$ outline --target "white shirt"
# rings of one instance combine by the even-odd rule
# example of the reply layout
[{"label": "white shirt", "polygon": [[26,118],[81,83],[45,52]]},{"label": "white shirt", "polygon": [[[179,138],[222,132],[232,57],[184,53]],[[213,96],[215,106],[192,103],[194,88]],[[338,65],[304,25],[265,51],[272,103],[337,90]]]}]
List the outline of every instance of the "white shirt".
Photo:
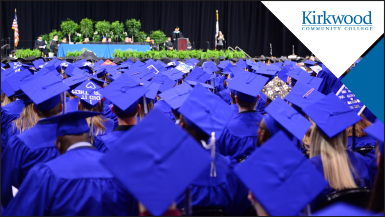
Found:
[{"label": "white shirt", "polygon": [[76,143],[70,146],[67,150],[68,151],[76,148],[83,147],[92,147],[92,145],[88,142],[78,142],[80,143]]}]

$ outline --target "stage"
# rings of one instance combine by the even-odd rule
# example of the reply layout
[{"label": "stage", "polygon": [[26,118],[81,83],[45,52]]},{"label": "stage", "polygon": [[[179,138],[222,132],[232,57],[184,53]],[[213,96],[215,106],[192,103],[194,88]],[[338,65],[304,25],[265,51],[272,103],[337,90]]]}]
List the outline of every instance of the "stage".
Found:
[{"label": "stage", "polygon": [[145,52],[150,50],[150,45],[135,45],[113,44],[60,44],[58,52],[57,57],[65,57],[68,51],[73,52],[79,50],[79,51],[85,49],[86,49],[93,52],[100,58],[100,57],[109,58],[113,58],[112,56],[115,51],[116,50],[120,49],[123,51],[131,50],[134,51],[141,51]]}]

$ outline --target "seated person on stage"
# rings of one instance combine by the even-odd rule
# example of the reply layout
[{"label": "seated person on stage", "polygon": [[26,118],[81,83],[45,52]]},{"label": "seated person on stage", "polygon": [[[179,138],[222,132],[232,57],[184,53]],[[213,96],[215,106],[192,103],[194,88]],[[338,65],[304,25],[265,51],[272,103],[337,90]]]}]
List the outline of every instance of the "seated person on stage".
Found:
[{"label": "seated person on stage", "polygon": [[145,42],[150,43],[151,41],[150,36],[147,36]]},{"label": "seated person on stage", "polygon": [[132,43],[131,38],[127,37],[126,36],[124,42],[128,43]]},{"label": "seated person on stage", "polygon": [[151,50],[157,50],[157,46],[153,39],[152,38],[150,46]]},{"label": "seated person on stage", "polygon": [[89,43],[90,42],[88,37],[87,36],[84,40],[84,43]]},{"label": "seated person on stage", "polygon": [[188,38],[187,40],[187,50],[192,50],[192,46]]},{"label": "seated person on stage", "polygon": [[55,55],[57,55],[59,43],[58,45],[58,35],[54,35],[54,38],[51,40],[50,45],[51,50],[53,51]]},{"label": "seated person on stage", "polygon": [[108,38],[108,42],[112,42],[112,39],[110,38]]},{"label": "seated person on stage", "polygon": [[107,37],[103,36],[102,42],[107,42],[106,38]]},{"label": "seated person on stage", "polygon": [[68,43],[67,40],[66,36],[65,38],[64,36],[61,42],[64,43]]},{"label": "seated person on stage", "polygon": [[173,43],[171,41],[171,37],[168,37],[167,41],[165,42],[165,46],[166,50],[173,50]]},{"label": "seated person on stage", "polygon": [[48,52],[48,48],[47,50],[46,45],[47,45],[45,41],[42,40],[42,36],[39,36],[37,40],[36,42],[35,40],[35,44],[34,48],[39,50],[40,51],[44,53],[44,56],[47,56]]}]

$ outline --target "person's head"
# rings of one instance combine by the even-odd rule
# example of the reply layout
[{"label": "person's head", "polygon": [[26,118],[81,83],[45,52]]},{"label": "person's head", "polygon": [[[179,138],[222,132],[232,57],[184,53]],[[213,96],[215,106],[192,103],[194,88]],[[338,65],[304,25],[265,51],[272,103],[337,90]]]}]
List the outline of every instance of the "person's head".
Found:
[{"label": "person's head", "polygon": [[179,31],[179,27],[176,27],[175,30],[177,33]]},{"label": "person's head", "polygon": [[125,41],[128,41],[129,39],[129,37],[125,37]]},{"label": "person's head", "polygon": [[151,39],[151,42],[154,43],[154,39]]},{"label": "person's head", "polygon": [[102,42],[106,42],[108,40],[104,37],[103,36]]},{"label": "person's head", "polygon": [[87,42],[89,42],[89,38],[87,36],[84,41]]},{"label": "person's head", "polygon": [[357,186],[354,181],[351,171],[355,173],[352,167],[346,151],[347,144],[348,140],[348,135],[347,130],[344,130],[337,135],[329,139],[316,125],[312,131],[310,137],[310,158],[315,157],[313,156],[321,155],[325,178],[329,183],[332,188],[336,190],[341,190],[351,188],[356,188]]},{"label": "person's head", "polygon": [[231,104],[236,104],[235,95],[236,94],[232,93],[236,91],[231,91],[230,94],[231,100]]},{"label": "person's head", "polygon": [[187,42],[190,43],[189,38],[187,38]]},{"label": "person's head", "polygon": [[62,41],[65,42],[67,41],[67,38],[65,37],[64,36]]},{"label": "person's head", "polygon": [[29,129],[36,125],[37,121],[38,123],[39,118],[37,114],[33,109],[33,103],[28,103],[30,104],[25,105],[20,115],[17,119],[13,121],[15,123],[14,128],[20,133],[24,132],[24,131]]},{"label": "person's head", "polygon": [[[92,122],[96,130],[95,136],[105,133],[106,128],[103,124],[103,123],[108,120],[103,117],[105,116],[100,115],[92,117]],[[98,112],[102,112],[102,102],[100,101],[94,106],[93,107],[89,107],[89,105],[85,102],[82,101],[84,100],[79,100],[78,106],[78,110],[81,111],[87,111]],[[90,126],[91,120],[91,118],[87,118],[87,122]]]},{"label": "person's head", "polygon": [[[40,118],[46,118],[51,117],[57,115],[61,113],[63,108],[61,97],[58,103],[54,106],[45,106],[43,102],[42,104],[44,105],[40,105],[36,106],[34,103],[32,106],[33,110],[37,115]],[[56,99],[51,99],[46,102],[49,103],[48,101],[54,100],[57,101]],[[50,109],[47,109],[48,108]]]},{"label": "person's head", "polygon": [[190,126],[187,122],[185,117],[181,114],[180,113],[180,118],[179,125],[184,129],[193,137],[200,143],[200,141],[208,141],[209,137],[210,137],[209,135],[205,133],[196,126],[192,126],[194,125],[191,121],[187,121],[190,122]]},{"label": "person's head", "polygon": [[269,139],[273,136],[267,127],[265,122],[265,118],[259,123],[259,127],[257,133],[257,147],[259,147]]},{"label": "person's head", "polygon": [[112,39],[110,38],[108,38],[108,42],[112,42]]},{"label": "person's head", "polygon": [[240,109],[241,110],[255,110],[256,106],[259,96],[259,94],[257,97],[253,97],[242,93],[238,91],[236,91],[235,94],[235,101],[237,105]]},{"label": "person's head", "polygon": [[89,133],[82,133],[84,134],[76,135],[68,135],[60,136],[56,138],[55,145],[61,155],[65,153],[69,147],[73,145],[74,144],[81,142],[89,142]]},{"label": "person's head", "polygon": [[130,122],[130,123],[134,121],[135,121],[136,124],[137,118],[137,117],[141,109],[141,105],[137,103],[136,102],[136,106],[131,106],[134,108],[132,109],[128,109],[128,111],[124,111],[120,109],[120,108],[115,105],[112,105],[111,109],[113,113],[115,113],[119,121],[120,120],[121,120],[127,123]]},{"label": "person's head", "polygon": [[42,36],[38,36],[38,40],[41,41],[42,41]]},{"label": "person's head", "polygon": [[146,39],[148,41],[150,41],[150,36],[147,36]]},{"label": "person's head", "polygon": [[218,32],[219,36],[223,36],[223,33],[220,31]]},{"label": "person's head", "polygon": [[56,39],[58,39],[58,35],[54,35],[54,39],[58,40]]},{"label": "person's head", "polygon": [[171,37],[169,37],[166,39],[170,42],[171,41]]}]

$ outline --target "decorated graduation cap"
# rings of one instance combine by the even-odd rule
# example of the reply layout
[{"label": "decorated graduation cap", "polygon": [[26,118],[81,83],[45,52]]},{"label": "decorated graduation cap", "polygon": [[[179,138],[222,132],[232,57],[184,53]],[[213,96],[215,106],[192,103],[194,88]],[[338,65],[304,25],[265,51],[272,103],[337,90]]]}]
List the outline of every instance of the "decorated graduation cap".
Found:
[{"label": "decorated graduation cap", "polygon": [[177,82],[172,79],[168,77],[168,76],[161,73],[160,73],[156,75],[152,81],[153,82],[160,84],[160,86],[159,91],[162,92],[166,91],[170,89],[175,86],[176,83]]},{"label": "decorated graduation cap", "polygon": [[86,120],[86,118],[87,118],[95,116],[103,114],[98,112],[82,111],[75,111],[73,112],[69,112],[61,115],[57,115],[52,117],[47,118],[44,120],[49,122],[56,123],[57,123],[56,133],[56,137],[64,136],[69,135],[82,135],[80,134],[86,133],[90,131],[90,129]]},{"label": "decorated graduation cap", "polygon": [[296,84],[285,98],[285,100],[286,100],[297,106],[301,108],[304,108],[316,102],[325,96],[325,95],[318,91],[317,92],[318,89],[305,83],[297,82]]},{"label": "decorated graduation cap", "polygon": [[326,207],[313,213],[312,212],[312,216],[376,216],[376,214],[367,210],[360,208],[362,207],[357,207],[347,203],[343,202],[337,202]]},{"label": "decorated graduation cap", "polygon": [[223,129],[228,121],[231,117],[233,113],[233,109],[219,97],[205,88],[201,85],[197,84],[186,100],[183,104],[178,111],[185,117],[186,121],[191,127],[195,127],[208,135],[212,135],[213,131],[215,134],[215,138],[220,138]]},{"label": "decorated graduation cap", "polygon": [[[269,116],[265,116],[265,123],[270,132],[273,134],[283,128],[279,127],[281,126],[297,138],[301,140],[311,126],[311,122],[310,122],[297,111],[284,101],[280,98],[276,98],[273,102],[268,105],[265,109]],[[280,126],[275,123],[275,121],[280,124]]]},{"label": "decorated graduation cap", "polygon": [[352,109],[335,95],[334,93],[330,93],[316,102],[302,109],[316,124],[318,128],[319,128],[330,138],[334,137],[347,128],[361,120],[361,117],[357,115],[356,110]]},{"label": "decorated graduation cap", "polygon": [[80,98],[80,102],[88,109],[90,109],[96,106],[100,100],[104,97],[100,94],[100,90],[103,88],[99,86],[93,81],[91,80],[86,80],[78,86],[71,91],[71,93],[79,97]]},{"label": "decorated graduation cap", "polygon": [[19,87],[34,103],[37,109],[41,111],[47,111],[53,108],[60,102],[61,98],[61,93],[62,93],[70,89],[67,85],[63,83],[63,79],[59,76],[55,76],[54,74],[47,74],[46,76],[40,77]]},{"label": "decorated graduation cap", "polygon": [[366,133],[379,141],[379,150],[382,157],[384,157],[384,125],[381,121],[377,120],[373,123],[373,124],[365,128],[364,131]]},{"label": "decorated graduation cap", "polygon": [[257,100],[257,97],[260,91],[265,84],[268,80],[266,77],[252,73],[248,72],[242,72],[242,74],[237,75],[229,81],[227,82],[229,83],[228,88],[229,88],[236,91],[236,93],[235,93],[242,101],[246,102],[251,103]]},{"label": "decorated graduation cap", "polygon": [[173,108],[171,109],[178,109],[185,101],[193,89],[190,85],[186,83],[182,83],[182,84],[175,87],[164,92],[158,95],[163,99],[163,100]]},{"label": "decorated graduation cap", "polygon": [[190,74],[184,79],[187,80],[199,82],[203,83],[207,81],[210,77],[211,75],[208,73],[204,71],[199,67],[194,67]]},{"label": "decorated graduation cap", "polygon": [[265,94],[266,96],[272,100],[275,100],[278,96],[282,99],[286,99],[285,98],[291,90],[292,88],[283,81],[277,76],[275,78],[269,82],[263,87],[261,92]]},{"label": "decorated graduation cap", "polygon": [[125,114],[129,113],[135,109],[137,105],[137,102],[140,97],[143,97],[148,90],[144,85],[136,81],[131,77],[125,74],[121,76],[109,85],[100,91],[101,94],[115,105],[119,112]]},{"label": "decorated graduation cap", "polygon": [[[124,185],[135,198],[142,203],[151,214],[158,216],[164,214],[170,206],[185,190],[204,170],[210,164],[211,158],[209,154],[201,146],[197,141],[163,114],[160,110],[155,108],[145,119],[117,140],[117,145],[111,148],[107,154],[101,159],[101,163]],[[131,145],[126,145],[128,140]]]},{"label": "decorated graduation cap", "polygon": [[[286,215],[293,216],[297,215],[312,201],[322,192],[327,185],[323,175],[300,153],[297,147],[289,145],[290,141],[286,134],[281,131],[271,137],[258,151],[253,152],[246,161],[238,165],[234,170],[235,173],[247,187],[262,206],[271,216],[282,216]],[[294,196],[295,202],[292,201]]]}]

